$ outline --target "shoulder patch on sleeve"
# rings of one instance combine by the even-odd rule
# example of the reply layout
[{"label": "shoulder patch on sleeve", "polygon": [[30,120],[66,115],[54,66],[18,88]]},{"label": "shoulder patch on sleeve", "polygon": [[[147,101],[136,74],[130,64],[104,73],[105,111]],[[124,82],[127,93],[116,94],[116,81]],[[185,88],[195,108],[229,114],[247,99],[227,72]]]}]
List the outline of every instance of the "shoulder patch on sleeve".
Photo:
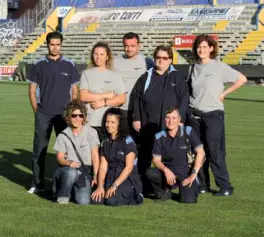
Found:
[{"label": "shoulder patch on sleeve", "polygon": [[166,137],[167,135],[165,131],[162,131],[158,133],[155,135],[156,140],[160,139],[162,137]]},{"label": "shoulder patch on sleeve", "polygon": [[34,63],[34,65],[36,65],[41,62],[43,61],[47,61],[48,62],[47,58],[45,57],[43,57],[41,58]]},{"label": "shoulder patch on sleeve", "polygon": [[73,60],[67,58],[63,56],[62,56],[61,60],[63,60],[70,63],[74,66],[75,66],[75,62],[74,64]]},{"label": "shoulder patch on sleeve", "polygon": [[131,136],[128,136],[126,139],[126,144],[134,143],[134,141]]},{"label": "shoulder patch on sleeve", "polygon": [[187,135],[189,136],[192,130],[192,127],[188,126],[186,126],[185,129]]}]

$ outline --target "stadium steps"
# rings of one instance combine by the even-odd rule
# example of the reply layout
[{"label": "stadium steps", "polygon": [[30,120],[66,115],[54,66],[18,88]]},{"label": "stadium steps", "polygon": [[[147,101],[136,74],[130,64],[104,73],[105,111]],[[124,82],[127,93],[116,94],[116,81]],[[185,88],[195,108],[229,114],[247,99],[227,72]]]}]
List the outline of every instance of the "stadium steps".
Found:
[{"label": "stadium steps", "polygon": [[218,21],[213,28],[214,31],[224,31],[228,25],[229,23],[229,21],[227,20],[220,20],[222,21]]},{"label": "stadium steps", "polygon": [[27,55],[31,53],[34,53],[37,49],[41,45],[45,42],[46,34],[47,33],[43,33],[34,41],[23,51],[18,52],[10,61],[9,59],[8,65],[17,65],[19,61],[20,61]]},{"label": "stadium steps", "polygon": [[242,42],[236,49],[234,52],[228,54],[223,58],[223,62],[227,63],[228,64],[238,64],[243,56],[252,51],[260,44],[264,37],[263,32],[264,31],[253,31],[249,32],[245,39]]},{"label": "stadium steps", "polygon": [[97,29],[99,25],[98,23],[93,23],[89,25],[85,30],[85,32],[90,32],[88,33],[92,32],[96,32]]}]

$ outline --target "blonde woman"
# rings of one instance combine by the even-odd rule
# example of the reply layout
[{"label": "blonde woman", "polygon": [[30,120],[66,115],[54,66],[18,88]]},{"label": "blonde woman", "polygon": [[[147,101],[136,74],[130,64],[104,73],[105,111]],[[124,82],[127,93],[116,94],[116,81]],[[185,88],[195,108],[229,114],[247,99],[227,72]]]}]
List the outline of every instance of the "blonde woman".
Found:
[{"label": "blonde woman", "polygon": [[93,47],[91,53],[91,62],[93,67],[82,72],[80,83],[80,100],[86,103],[87,107],[89,120],[88,124],[96,129],[98,133],[101,141],[101,124],[103,116],[106,110],[110,107],[115,107],[123,105],[126,101],[125,89],[123,81],[120,75],[112,70],[112,54],[110,48],[107,43],[103,42],[97,42]]}]

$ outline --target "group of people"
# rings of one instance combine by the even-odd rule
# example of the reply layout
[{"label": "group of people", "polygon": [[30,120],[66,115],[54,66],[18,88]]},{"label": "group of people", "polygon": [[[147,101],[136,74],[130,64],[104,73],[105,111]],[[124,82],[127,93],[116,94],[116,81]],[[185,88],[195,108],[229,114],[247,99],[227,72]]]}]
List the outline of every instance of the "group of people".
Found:
[{"label": "group of people", "polygon": [[[54,173],[53,189],[58,203],[68,203],[71,197],[79,204],[133,205],[143,204],[143,196],[153,193],[157,199],[166,200],[171,198],[173,188],[179,188],[180,202],[187,203],[196,203],[199,193],[210,192],[209,166],[210,166],[219,190],[213,194],[219,196],[229,196],[233,194],[233,187],[230,182],[226,162],[223,99],[230,93],[242,86],[247,80],[245,76],[222,62],[216,60],[218,44],[210,35],[198,35],[193,45],[193,52],[197,62],[190,66],[189,73],[187,78],[172,65],[173,53],[171,47],[163,45],[157,46],[153,55],[154,62],[140,54],[140,41],[137,33],[129,32],[123,36],[124,55],[113,58],[109,44],[100,41],[94,45],[91,52],[91,67],[82,72],[79,85],[79,75],[73,62],[61,55],[63,36],[57,32],[47,34],[48,55],[35,63],[29,75],[29,97],[35,116],[35,130],[32,162],[33,180],[29,193],[37,193],[44,190],[44,177],[45,157],[53,126],[57,137],[54,148],[57,152],[58,167]],[[194,163],[190,164],[187,158],[190,153],[195,155]],[[228,82],[232,83],[226,89],[224,85]]]}]

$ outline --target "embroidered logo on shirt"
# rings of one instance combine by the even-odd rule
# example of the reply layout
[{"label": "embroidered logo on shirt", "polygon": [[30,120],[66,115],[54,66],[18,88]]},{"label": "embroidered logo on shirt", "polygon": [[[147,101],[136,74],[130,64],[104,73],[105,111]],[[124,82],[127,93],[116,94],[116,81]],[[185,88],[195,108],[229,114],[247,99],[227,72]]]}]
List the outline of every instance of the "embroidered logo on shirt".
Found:
[{"label": "embroidered logo on shirt", "polygon": [[111,81],[106,81],[105,79],[104,83],[111,83]]},{"label": "embroidered logo on shirt", "polygon": [[80,145],[80,149],[81,148],[88,146],[88,144],[83,144],[85,145]]},{"label": "embroidered logo on shirt", "polygon": [[64,72],[61,72],[61,75],[68,76],[68,73]]},{"label": "embroidered logo on shirt", "polygon": [[171,82],[171,84],[170,82],[171,86],[174,86],[172,87],[176,86],[176,84]]},{"label": "embroidered logo on shirt", "polygon": [[118,151],[118,154],[123,155],[124,155],[124,152],[122,151]]}]

